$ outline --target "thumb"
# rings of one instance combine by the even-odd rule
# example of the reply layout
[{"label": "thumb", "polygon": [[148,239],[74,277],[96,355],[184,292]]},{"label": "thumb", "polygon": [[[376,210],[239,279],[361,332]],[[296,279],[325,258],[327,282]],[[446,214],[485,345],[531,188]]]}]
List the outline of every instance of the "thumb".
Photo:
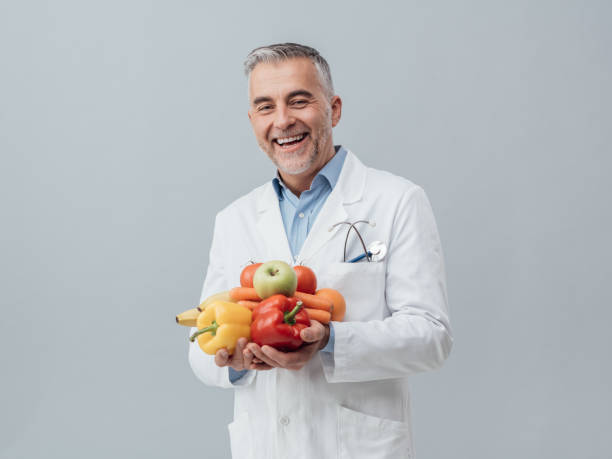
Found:
[{"label": "thumb", "polygon": [[322,337],[322,331],[319,327],[315,326],[311,326],[307,328],[306,328],[301,331],[301,337],[303,341],[308,342],[314,342],[320,340]]}]

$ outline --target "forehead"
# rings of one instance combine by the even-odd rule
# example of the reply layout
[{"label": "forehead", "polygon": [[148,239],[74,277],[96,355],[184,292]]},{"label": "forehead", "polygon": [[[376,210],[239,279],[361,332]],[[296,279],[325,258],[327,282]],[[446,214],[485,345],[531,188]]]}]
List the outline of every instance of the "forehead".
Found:
[{"label": "forehead", "polygon": [[293,58],[288,60],[274,63],[263,63],[257,64],[250,74],[249,83],[249,96],[251,100],[257,97],[267,96],[268,97],[280,97],[297,89],[305,89],[309,91],[313,94],[321,90],[321,86],[318,72],[313,62],[307,58]]}]

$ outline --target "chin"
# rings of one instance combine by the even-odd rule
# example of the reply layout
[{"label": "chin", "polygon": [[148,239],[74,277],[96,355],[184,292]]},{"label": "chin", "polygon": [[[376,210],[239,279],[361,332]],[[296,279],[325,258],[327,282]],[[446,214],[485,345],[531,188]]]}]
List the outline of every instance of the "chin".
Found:
[{"label": "chin", "polygon": [[275,151],[266,151],[267,154],[272,161],[279,170],[280,172],[291,175],[297,175],[305,172],[311,168],[318,156],[318,149],[316,145],[309,151],[295,152],[285,155],[279,154]]},{"label": "chin", "polygon": [[311,164],[307,164],[302,166],[289,165],[285,165],[281,163],[276,163],[277,168],[283,173],[290,175],[297,175],[307,171],[310,168]]},{"label": "chin", "polygon": [[276,157],[274,162],[278,169],[282,172],[292,175],[296,175],[305,172],[311,168],[316,159],[316,151],[309,153],[306,158],[297,158],[281,159],[278,157]]}]

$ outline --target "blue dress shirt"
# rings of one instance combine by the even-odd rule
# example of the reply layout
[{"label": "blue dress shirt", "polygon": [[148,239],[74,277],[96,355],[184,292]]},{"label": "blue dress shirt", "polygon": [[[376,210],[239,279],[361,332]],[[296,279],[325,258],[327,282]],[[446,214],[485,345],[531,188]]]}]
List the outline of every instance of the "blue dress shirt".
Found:
[{"label": "blue dress shirt", "polygon": [[[294,261],[296,259],[311,228],[319,212],[323,206],[327,198],[337,183],[347,152],[340,146],[335,146],[336,153],[332,158],[319,172],[315,177],[309,189],[302,192],[299,198],[283,183],[277,170],[277,177],[273,179],[272,183],[279,200],[279,206],[285,230]],[[328,343],[320,352],[333,352],[335,333],[330,321],[330,334]],[[248,370],[237,371],[229,367],[229,378],[232,383],[241,378]]]}]

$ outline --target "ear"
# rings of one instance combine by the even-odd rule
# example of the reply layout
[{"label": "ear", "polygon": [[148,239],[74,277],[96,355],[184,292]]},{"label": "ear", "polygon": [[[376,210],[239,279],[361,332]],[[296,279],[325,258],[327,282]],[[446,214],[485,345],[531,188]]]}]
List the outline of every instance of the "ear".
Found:
[{"label": "ear", "polygon": [[342,106],[342,101],[340,97],[336,95],[332,98],[331,102],[332,116],[332,127],[335,127],[339,122],[341,118]]},{"label": "ear", "polygon": [[248,117],[251,122],[252,122],[252,116],[250,108],[247,112]]}]

